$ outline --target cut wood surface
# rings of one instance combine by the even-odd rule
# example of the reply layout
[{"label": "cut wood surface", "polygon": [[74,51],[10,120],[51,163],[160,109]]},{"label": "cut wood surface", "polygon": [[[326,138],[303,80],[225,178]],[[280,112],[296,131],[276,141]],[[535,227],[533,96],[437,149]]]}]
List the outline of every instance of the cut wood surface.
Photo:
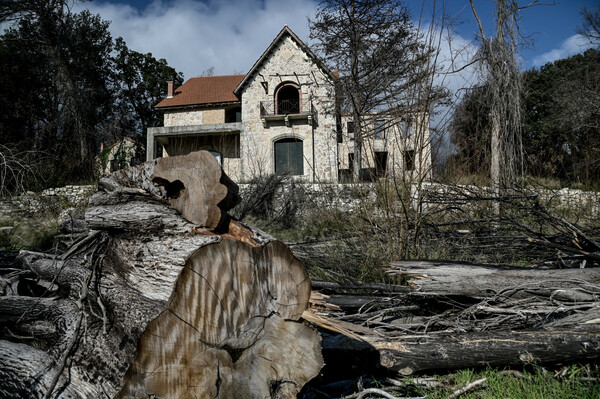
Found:
[{"label": "cut wood surface", "polygon": [[242,392],[246,398],[263,398],[269,391],[274,396],[289,397],[313,377],[321,365],[319,340],[314,339],[314,330],[298,321],[310,296],[310,280],[301,264],[282,243],[272,242],[263,247],[251,247],[239,241],[226,239],[219,243],[202,247],[190,257],[179,277],[167,309],[151,322],[141,338],[135,358],[127,374],[119,398],[136,398],[151,394],[167,398],[223,397],[231,398]]},{"label": "cut wood surface", "polygon": [[198,151],[185,156],[176,156],[156,159],[152,178],[154,182],[164,187],[172,207],[181,213],[184,218],[197,225],[211,229],[215,229],[223,222],[226,212],[239,202],[238,190],[237,185],[227,177],[213,155],[205,151]]},{"label": "cut wood surface", "polygon": [[[192,173],[180,178],[167,172],[163,163],[149,162],[111,175],[100,182],[99,191],[90,200],[85,216],[89,232],[77,232],[80,238],[59,255],[22,251],[18,258],[21,269],[2,271],[3,294],[0,299],[0,397],[21,398],[232,398],[292,398],[321,369],[322,363],[319,333],[299,318],[309,305],[310,281],[303,266],[284,245],[261,231],[230,220],[225,212],[235,201],[235,187],[229,185],[212,154],[205,153],[171,159],[174,169],[179,161]],[[178,181],[182,183],[189,200],[199,204],[206,200],[206,209],[198,214],[183,206],[179,210],[168,185]],[[196,187],[204,172],[209,173],[210,186]]]}]

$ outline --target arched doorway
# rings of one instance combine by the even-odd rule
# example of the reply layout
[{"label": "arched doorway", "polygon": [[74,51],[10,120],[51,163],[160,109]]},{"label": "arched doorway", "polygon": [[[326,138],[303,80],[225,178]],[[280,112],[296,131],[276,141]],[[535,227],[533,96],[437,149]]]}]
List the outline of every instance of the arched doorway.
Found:
[{"label": "arched doorway", "polygon": [[301,99],[300,94],[300,90],[299,86],[294,83],[289,82],[283,84],[279,86],[275,93],[276,105],[276,110],[277,114],[295,114],[300,113],[300,103]]},{"label": "arched doorway", "polygon": [[303,155],[303,140],[292,138],[285,138],[274,142],[275,173],[281,174],[286,173],[292,175],[303,175],[304,158]]}]

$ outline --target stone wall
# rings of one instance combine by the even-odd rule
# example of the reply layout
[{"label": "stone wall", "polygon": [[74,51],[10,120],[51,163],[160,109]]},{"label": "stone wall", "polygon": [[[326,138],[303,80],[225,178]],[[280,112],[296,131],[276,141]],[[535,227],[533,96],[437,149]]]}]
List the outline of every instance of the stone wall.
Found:
[{"label": "stone wall", "polygon": [[[376,186],[372,183],[347,184],[287,183],[280,186],[275,197],[275,203],[280,202],[285,195],[296,195],[301,197],[306,208],[315,206],[346,211],[353,211],[366,201],[375,201]],[[0,199],[0,219],[17,216],[21,214],[33,214],[49,210],[72,208],[85,203],[97,189],[96,185],[72,186],[46,189],[40,193],[29,193],[9,199]],[[566,188],[559,190],[536,190],[540,195],[540,200],[549,205],[567,209],[584,209],[592,215],[600,215],[600,193]],[[438,201],[443,201],[444,196],[456,196],[456,187],[435,183],[426,183],[422,186],[425,194],[435,193],[434,198]],[[253,184],[238,184],[242,198],[250,194],[253,188]],[[471,191],[480,189],[484,195],[486,189],[473,186],[459,188]],[[416,189],[413,189],[413,197],[417,197]],[[430,202],[431,206],[436,202]]]},{"label": "stone wall", "polygon": [[172,126],[187,126],[207,124],[220,124],[225,123],[225,108],[217,108],[215,109],[194,109],[187,111],[183,111],[179,110],[175,111],[165,111],[164,116],[163,123],[165,127]]},{"label": "stone wall", "polygon": [[[316,209],[328,209],[346,212],[352,212],[370,204],[374,204],[377,199],[377,183],[345,184],[320,184],[293,182],[281,184],[278,188],[273,199],[273,207],[275,212],[285,205],[290,196],[298,206],[298,210],[300,214]],[[541,203],[551,209],[582,212],[593,218],[600,216],[600,192],[592,192],[565,188],[560,190],[532,190],[520,194],[538,195]],[[471,204],[460,194],[465,192],[473,194],[480,192],[483,197],[491,194],[489,188],[472,186],[453,186],[436,183],[424,183],[421,187],[421,201],[420,208],[432,210],[438,205],[447,206],[447,200],[459,200],[465,210],[470,209]],[[243,200],[249,195],[253,195],[254,184],[238,184],[240,188],[240,194]],[[419,196],[417,184],[412,184],[411,189],[411,197],[415,208],[419,206],[417,202]]]},{"label": "stone wall", "polygon": [[204,111],[200,110],[192,110],[188,111],[164,111],[164,121],[163,125],[166,127],[172,126],[193,125],[199,125],[204,123],[203,121]]},{"label": "stone wall", "polygon": [[[325,210],[336,210],[344,212],[352,212],[358,210],[367,201],[375,201],[376,197],[375,185],[371,183],[355,184],[319,184],[309,183],[291,182],[282,184],[278,187],[273,199],[273,209],[274,213],[278,213],[287,203],[290,198],[297,206],[297,213],[302,214],[318,209]],[[256,186],[253,184],[238,184],[242,201],[250,196],[255,195]],[[236,210],[234,209],[232,214],[236,216]]]},{"label": "stone wall", "polygon": [[27,193],[16,197],[0,199],[0,219],[12,217],[17,217],[20,215],[37,215],[50,211],[54,212],[76,207],[85,203],[97,189],[97,185],[85,185],[81,186],[70,185],[62,187],[46,189],[39,193],[27,192]]},{"label": "stone wall", "polygon": [[[564,188],[559,190],[541,189],[524,189],[514,193],[515,196],[527,196],[533,199],[536,197],[541,204],[552,209],[578,211],[582,211],[592,216],[600,216],[600,192],[590,191],[585,191],[577,189]],[[493,194],[490,187],[481,187],[473,185],[447,185],[438,183],[424,182],[421,187],[421,195],[425,206],[434,206],[439,203],[444,203],[448,200],[452,200],[460,196],[462,203],[469,206],[469,199],[461,195],[461,193],[466,193],[470,196],[492,197]],[[418,196],[417,190],[417,186],[412,185],[412,197],[415,201]]]}]

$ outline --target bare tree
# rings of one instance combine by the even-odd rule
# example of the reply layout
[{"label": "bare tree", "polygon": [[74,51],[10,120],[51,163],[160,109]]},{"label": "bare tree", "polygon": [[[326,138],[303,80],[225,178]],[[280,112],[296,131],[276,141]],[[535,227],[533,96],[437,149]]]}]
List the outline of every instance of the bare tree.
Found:
[{"label": "bare tree", "polygon": [[600,7],[596,7],[595,9],[587,8],[582,8],[581,13],[583,20],[582,27],[578,28],[577,32],[585,36],[592,44],[596,45],[600,45]]},{"label": "bare tree", "polygon": [[[499,195],[501,188],[513,185],[523,173],[523,154],[521,138],[521,107],[520,96],[522,85],[521,78],[516,59],[520,37],[518,31],[518,14],[521,9],[516,0],[497,0],[496,19],[496,37],[487,36],[475,8],[474,1],[470,0],[471,7],[478,24],[481,43],[480,55],[482,67],[486,76],[490,106],[491,138],[491,157],[490,174],[492,187],[495,194]],[[530,5],[536,4],[535,0]]]},{"label": "bare tree", "polygon": [[43,154],[37,151],[18,151],[13,148],[0,144],[0,197],[12,194],[17,194],[25,191],[25,183],[35,180],[41,179],[41,164],[47,157]]},{"label": "bare tree", "polygon": [[340,73],[340,85],[343,101],[342,108],[352,114],[354,125],[354,178],[359,179],[362,163],[363,142],[366,135],[370,133],[366,128],[365,118],[368,114],[388,108],[391,103],[397,106],[402,104],[401,96],[412,83],[422,77],[416,71],[416,66],[426,63],[428,54],[418,42],[416,31],[411,23],[408,11],[400,0],[321,0],[314,20],[309,20],[311,39],[316,40],[316,50],[321,53],[328,66]]}]

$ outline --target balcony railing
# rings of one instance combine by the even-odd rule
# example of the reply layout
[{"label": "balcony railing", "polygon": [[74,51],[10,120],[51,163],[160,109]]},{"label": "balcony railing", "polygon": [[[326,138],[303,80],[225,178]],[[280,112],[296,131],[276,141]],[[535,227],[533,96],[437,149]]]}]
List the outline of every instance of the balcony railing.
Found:
[{"label": "balcony railing", "polygon": [[301,103],[299,100],[281,100],[277,101],[261,101],[260,106],[261,113],[261,117],[277,115],[309,114],[311,111],[311,106],[310,102]]}]

